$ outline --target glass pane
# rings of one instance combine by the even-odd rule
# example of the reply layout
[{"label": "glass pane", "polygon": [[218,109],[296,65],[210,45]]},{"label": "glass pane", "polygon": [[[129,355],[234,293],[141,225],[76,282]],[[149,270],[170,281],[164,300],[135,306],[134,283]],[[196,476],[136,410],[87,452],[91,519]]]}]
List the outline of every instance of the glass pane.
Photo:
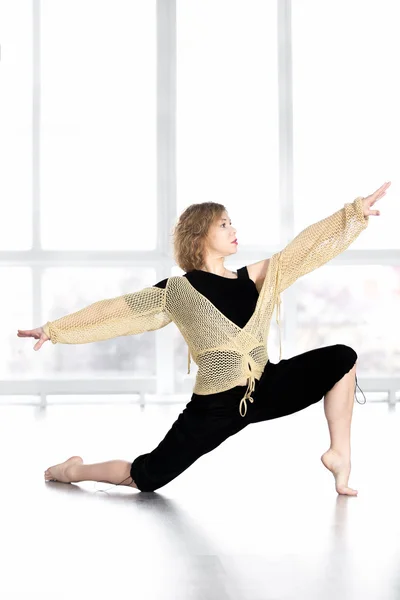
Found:
[{"label": "glass pane", "polygon": [[[389,395],[387,391],[374,392],[370,392],[363,390],[365,397],[367,402],[388,402],[389,400]],[[357,387],[357,398],[359,402],[364,402],[364,399],[361,393]]]},{"label": "glass pane", "polygon": [[32,322],[32,274],[31,269],[23,267],[0,267],[0,275],[2,286],[2,292],[0,296],[0,330],[2,334],[1,346],[0,379],[20,379],[26,376],[32,376],[39,363],[38,354],[31,349],[37,341],[32,338],[17,338],[17,329],[34,329]]},{"label": "glass pane", "polygon": [[300,279],[294,285],[297,304],[298,324],[296,335],[296,354],[327,345],[342,343],[351,346],[358,354],[359,372],[369,376],[394,376],[400,371],[400,345],[399,326],[400,304],[400,267],[375,265],[359,266],[332,266],[322,267]]},{"label": "glass pane", "polygon": [[[40,406],[41,402],[40,395],[33,396],[28,394],[26,395],[4,395],[0,394],[0,409],[8,410],[9,405],[13,405],[14,410],[16,405],[23,408],[17,413],[13,412],[13,416],[18,419],[18,425],[16,424],[19,428],[21,425],[21,419],[31,418],[31,416],[37,414],[27,408],[32,405],[36,406]],[[7,417],[10,418],[10,413],[11,412],[7,411]],[[3,416],[1,414],[2,421],[4,424]]]},{"label": "glass pane", "polygon": [[0,82],[0,218],[1,227],[0,250],[28,250],[32,244],[31,230],[32,226],[32,8],[33,4],[31,0],[20,0],[16,2],[0,2],[1,75]]},{"label": "glass pane", "polygon": [[400,89],[395,74],[398,70],[398,57],[400,53],[400,38],[398,34],[398,5],[392,0],[373,2],[338,0],[332,4],[315,0],[303,0],[292,4],[294,128],[295,233],[338,210],[359,196],[368,196],[386,181],[393,181],[389,191],[375,206],[381,210],[381,216],[371,216],[369,226],[351,245],[351,249],[364,248],[400,248],[398,229],[400,210],[398,182],[400,178],[398,155]]},{"label": "glass pane", "polygon": [[118,250],[153,249],[156,242],[156,3],[120,0],[116,3],[74,0],[68,2],[53,0],[42,3],[41,22],[42,45],[41,49],[42,71],[42,153],[41,157],[42,231],[43,247],[47,249],[98,250]]},{"label": "glass pane", "polygon": [[[57,374],[65,376],[116,376],[122,375],[143,376],[152,376],[156,374],[155,353],[155,331],[129,336],[123,336],[94,343],[69,345],[65,344],[50,345],[41,349],[43,353],[40,363],[36,358],[41,373],[50,376]],[[155,269],[103,268],[50,268],[45,271],[43,277],[43,295],[44,301],[43,324],[79,310],[99,300],[115,297],[153,285],[156,281]]]},{"label": "glass pane", "polygon": [[178,103],[177,120],[178,210],[180,214],[189,204],[212,201],[224,204],[237,230],[239,245],[274,245],[279,243],[278,127],[276,2],[265,2],[261,0],[249,0],[246,5],[225,0],[205,0],[201,2],[177,1],[177,91]]}]

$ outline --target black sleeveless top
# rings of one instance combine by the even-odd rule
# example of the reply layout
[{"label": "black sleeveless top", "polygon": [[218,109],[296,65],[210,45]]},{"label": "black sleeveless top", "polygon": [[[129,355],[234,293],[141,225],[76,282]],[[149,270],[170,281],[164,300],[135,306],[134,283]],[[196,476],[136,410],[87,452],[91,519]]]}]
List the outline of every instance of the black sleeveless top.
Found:
[{"label": "black sleeveless top", "polygon": [[[249,277],[247,267],[245,266],[237,270],[238,278],[234,279],[221,276],[208,272],[200,270],[194,270],[182,275],[187,278],[192,286],[210,300],[213,305],[228,318],[237,325],[242,328],[244,327],[252,315],[255,309],[259,294],[255,284]],[[156,283],[154,287],[165,288],[168,278]]]}]

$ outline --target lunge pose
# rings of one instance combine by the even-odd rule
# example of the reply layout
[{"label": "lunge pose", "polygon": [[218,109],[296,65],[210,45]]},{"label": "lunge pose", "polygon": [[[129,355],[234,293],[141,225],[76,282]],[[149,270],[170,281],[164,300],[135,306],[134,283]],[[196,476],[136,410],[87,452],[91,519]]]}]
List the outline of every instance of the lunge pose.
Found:
[{"label": "lunge pose", "polygon": [[73,456],[63,463],[47,468],[44,480],[66,482],[94,481],[131,486],[141,491],[154,491],[169,483],[203,455],[213,450],[229,437],[251,424],[291,414],[323,399],[330,437],[330,447],[321,457],[323,465],[333,473],[338,494],[358,495],[348,484],[351,466],[350,433],[355,391],[357,353],[349,346],[338,344],[315,349],[288,359],[282,359],[282,347],[280,343],[280,361],[275,364],[268,360],[267,340],[274,307],[279,327],[280,294],[300,277],[323,265],[347,249],[368,225],[369,216],[381,214],[372,206],[385,195],[390,181],[366,198],[359,197],[328,217],[307,227],[282,250],[267,259],[242,267],[235,273],[225,268],[223,260],[237,252],[236,231],[223,204],[211,202],[190,205],[181,215],[174,229],[174,253],[176,262],[185,273],[181,276],[172,276],[144,289],[101,301],[33,330],[18,331],[18,336],[39,339],[34,349],[39,350],[47,339],[53,343],[80,344],[159,329],[174,321],[188,345],[188,370],[192,359],[199,366],[190,400],[157,447],[136,457],[133,461],[116,460],[95,464],[84,464],[81,457]]}]

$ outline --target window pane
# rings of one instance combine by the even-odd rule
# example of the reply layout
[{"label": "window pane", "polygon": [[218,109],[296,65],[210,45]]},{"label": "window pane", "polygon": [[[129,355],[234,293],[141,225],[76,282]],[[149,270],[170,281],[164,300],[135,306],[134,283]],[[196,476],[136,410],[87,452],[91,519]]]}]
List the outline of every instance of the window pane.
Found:
[{"label": "window pane", "polygon": [[342,343],[353,347],[359,357],[359,370],[369,376],[393,376],[400,371],[400,349],[399,326],[400,304],[400,267],[375,265],[361,266],[332,266],[323,266],[294,283],[298,312],[298,329],[296,335],[296,354],[327,345]]},{"label": "window pane", "polygon": [[397,200],[398,195],[399,165],[398,156],[400,87],[394,74],[398,72],[398,57],[400,53],[400,39],[398,33],[398,5],[391,0],[373,2],[338,0],[332,4],[315,0],[303,0],[292,4],[294,131],[295,233],[331,214],[359,196],[368,196],[386,181],[393,181],[389,191],[375,206],[381,210],[381,217],[371,216],[369,226],[352,244],[351,248],[400,248],[398,225],[400,218],[400,204]]},{"label": "window pane", "polygon": [[[40,395],[35,395],[35,396],[27,394],[25,395],[6,395],[0,394],[0,408],[7,410],[8,407],[8,405],[14,405],[14,410],[16,405],[21,406],[21,410],[16,413],[14,411],[14,415],[18,420],[18,425],[20,428],[21,422],[21,418],[31,418],[34,413],[28,410],[27,409],[29,405],[41,405],[41,400]],[[7,415],[9,418],[10,413],[7,411]],[[2,421],[4,424],[3,416],[1,414]]]},{"label": "window pane", "polygon": [[37,353],[32,350],[36,340],[32,338],[18,338],[17,329],[32,329],[37,326],[32,324],[32,274],[30,268],[20,267],[0,267],[0,275],[2,286],[2,292],[0,296],[0,328],[2,335],[0,354],[0,379],[15,378],[20,378],[26,375],[33,375],[38,362]]},{"label": "window pane", "polygon": [[[47,346],[37,367],[43,373],[50,376],[61,373],[65,376],[86,376],[101,375],[114,376],[131,374],[133,376],[155,375],[155,330],[135,335],[119,337],[94,343],[82,344],[59,344]],[[43,278],[43,287],[44,309],[43,324],[79,310],[99,300],[115,297],[153,285],[157,281],[154,269],[78,268],[50,268],[45,271]]]},{"label": "window pane", "polygon": [[81,0],[64,1],[52,0],[43,3],[41,27],[42,41],[41,53],[42,67],[42,154],[41,159],[42,231],[43,247],[47,249],[104,250],[152,249],[156,243],[156,42],[155,1],[147,2],[120,0],[113,2]]},{"label": "window pane", "polygon": [[236,228],[239,245],[273,245],[279,243],[278,176],[278,137],[276,3],[253,0],[244,3],[233,3],[228,0],[205,0],[201,2],[177,1],[177,90],[178,102],[177,121],[178,209],[179,213],[190,204],[211,201],[225,205]]},{"label": "window pane", "polygon": [[18,2],[0,2],[1,73],[0,86],[0,219],[1,226],[0,250],[28,250],[32,244],[31,228],[32,224],[32,4],[31,0],[18,0]]}]

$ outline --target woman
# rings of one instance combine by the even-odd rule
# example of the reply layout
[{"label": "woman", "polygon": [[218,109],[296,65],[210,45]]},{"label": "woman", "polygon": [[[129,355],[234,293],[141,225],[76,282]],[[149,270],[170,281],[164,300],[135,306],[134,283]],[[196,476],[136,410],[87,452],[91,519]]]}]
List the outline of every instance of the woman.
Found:
[{"label": "woman", "polygon": [[357,354],[351,347],[339,344],[313,350],[273,364],[268,359],[266,345],[273,308],[277,305],[277,321],[279,326],[280,293],[300,277],[324,264],[345,250],[367,226],[370,215],[380,215],[379,211],[370,209],[385,193],[391,182],[387,182],[367,198],[360,197],[332,215],[308,227],[281,251],[269,258],[243,267],[235,274],[224,267],[224,259],[237,252],[236,232],[223,205],[211,202],[191,205],[181,215],[174,232],[174,250],[177,263],[186,272],[183,276],[167,278],[151,287],[115,298],[99,301],[79,311],[33,330],[18,332],[18,336],[39,339],[33,350],[39,350],[45,341],[56,343],[85,343],[158,329],[174,321],[189,346],[189,370],[190,354],[199,366],[191,399],[159,445],[151,451],[136,457],[134,461],[115,460],[86,466],[77,455],[45,470],[45,480],[65,482],[96,481],[130,486],[142,491],[153,491],[167,484],[202,456],[250,424],[291,414],[323,399],[331,441],[330,447],[321,457],[323,465],[334,474],[336,493],[355,496],[358,492],[347,485],[351,467],[350,434],[356,379]]}]

